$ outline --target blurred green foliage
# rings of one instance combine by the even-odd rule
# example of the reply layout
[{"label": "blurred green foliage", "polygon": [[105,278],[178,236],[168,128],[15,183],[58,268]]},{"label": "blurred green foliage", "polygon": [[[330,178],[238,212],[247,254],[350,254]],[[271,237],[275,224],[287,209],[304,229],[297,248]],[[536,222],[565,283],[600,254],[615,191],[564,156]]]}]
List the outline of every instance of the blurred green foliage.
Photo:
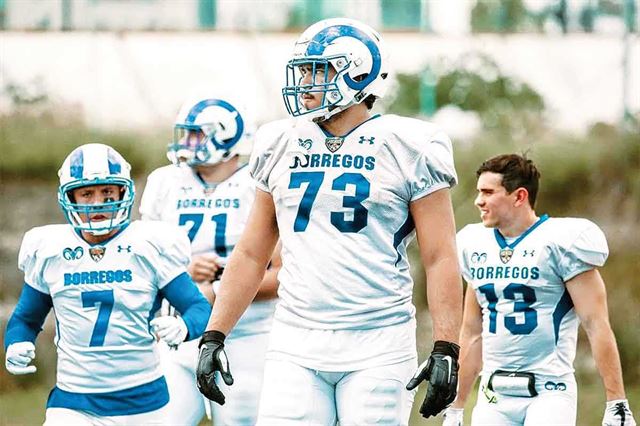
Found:
[{"label": "blurred green foliage", "polygon": [[436,61],[433,66],[416,74],[398,74],[397,79],[397,86],[392,99],[388,104],[387,111],[396,114],[414,116],[421,113],[421,96],[426,96],[424,85],[431,85],[435,95],[435,107],[439,109],[449,105],[453,105],[464,111],[471,111],[477,113],[483,124],[484,128],[491,131],[493,137],[508,138],[512,135],[525,134],[529,136],[541,128],[544,120],[545,101],[535,90],[525,83],[502,73],[495,61],[483,54],[469,53],[450,63],[443,60]]},{"label": "blurred green foliage", "polygon": [[144,174],[153,168],[166,163],[164,153],[171,136],[169,127],[160,135],[141,134],[133,132],[110,132],[87,128],[79,119],[60,112],[60,108],[44,104],[33,110],[18,108],[13,114],[0,116],[0,147],[3,153],[0,157],[0,175],[5,179],[55,180],[57,171],[65,158],[74,148],[83,144],[97,142],[112,146],[124,156],[132,166],[132,172],[136,175]]}]

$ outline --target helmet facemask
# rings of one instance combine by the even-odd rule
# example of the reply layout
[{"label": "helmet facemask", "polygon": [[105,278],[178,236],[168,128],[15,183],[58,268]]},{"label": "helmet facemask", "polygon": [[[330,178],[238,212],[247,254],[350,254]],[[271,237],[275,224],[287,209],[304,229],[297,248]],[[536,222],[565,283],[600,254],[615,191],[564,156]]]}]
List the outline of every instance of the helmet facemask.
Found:
[{"label": "helmet facemask", "polygon": [[[87,144],[75,149],[65,160],[59,172],[60,182],[58,193],[58,202],[68,222],[77,230],[90,233],[97,236],[106,234],[129,223],[135,194],[134,182],[130,179],[130,165],[111,147],[100,144]],[[100,203],[87,204],[77,203],[73,196],[73,191],[77,189],[97,185],[116,185],[119,189],[119,200],[108,199]],[[89,217],[97,213],[104,215],[106,219],[98,221],[91,221]]]},{"label": "helmet facemask", "polygon": [[[357,21],[341,18],[322,21],[311,26],[301,35],[295,46],[293,57],[287,64],[286,84],[282,91],[283,99],[288,112],[293,116],[305,116],[316,122],[325,120],[341,111],[361,102],[369,96],[382,97],[386,89],[387,72],[384,68],[384,58],[382,42],[378,34],[371,28]],[[303,96],[309,93],[322,93],[322,98],[319,106],[308,109],[304,107]],[[313,78],[304,80],[300,72],[301,67],[309,68]],[[332,79],[327,78],[331,66],[335,71],[335,75]],[[319,74],[325,78],[317,78]]]}]

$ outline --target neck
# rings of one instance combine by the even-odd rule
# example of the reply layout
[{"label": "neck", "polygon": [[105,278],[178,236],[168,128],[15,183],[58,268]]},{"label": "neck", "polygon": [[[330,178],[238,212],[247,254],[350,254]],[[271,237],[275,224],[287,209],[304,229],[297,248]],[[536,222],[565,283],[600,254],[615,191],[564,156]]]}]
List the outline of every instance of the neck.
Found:
[{"label": "neck", "polygon": [[352,106],[341,112],[318,124],[326,131],[335,136],[341,136],[345,135],[359,125],[370,119],[370,113],[365,104],[361,103]]},{"label": "neck", "polygon": [[195,169],[204,182],[211,184],[222,182],[231,176],[238,168],[238,157],[236,156],[227,161],[209,166],[197,166]]},{"label": "neck", "polygon": [[88,243],[93,245],[95,244],[99,244],[112,238],[121,228],[117,228],[112,230],[108,233],[103,235],[95,235],[90,233],[86,231],[81,231],[82,238]]},{"label": "neck", "polygon": [[540,219],[533,210],[524,211],[521,215],[515,217],[510,223],[503,226],[499,226],[498,229],[504,237],[516,237],[522,234],[527,230]]}]

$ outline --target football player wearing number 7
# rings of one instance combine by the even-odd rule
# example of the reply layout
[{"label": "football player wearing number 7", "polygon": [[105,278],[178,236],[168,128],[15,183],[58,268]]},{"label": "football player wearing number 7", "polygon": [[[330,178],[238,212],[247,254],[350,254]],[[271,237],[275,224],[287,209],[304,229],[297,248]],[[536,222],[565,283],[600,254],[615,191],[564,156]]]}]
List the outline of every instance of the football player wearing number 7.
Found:
[{"label": "football player wearing number 7", "polygon": [[461,339],[462,350],[459,393],[456,401],[445,413],[444,425],[461,426],[464,405],[477,375],[481,372],[480,389],[472,417],[472,425],[576,425],[577,389],[572,366],[575,354],[578,324],[582,323],[590,342],[595,362],[604,384],[607,400],[602,425],[635,425],[625,394],[617,345],[608,318],[605,286],[597,268],[603,266],[609,253],[604,233],[590,220],[575,218],[550,218],[536,213],[535,206],[540,174],[531,160],[514,154],[496,156],[484,162],[477,171],[477,196],[474,203],[479,209],[482,223],[468,225],[458,233],[459,259],[464,279],[468,282]]},{"label": "football player wearing number 7", "polygon": [[[172,164],[156,169],[148,178],[140,208],[143,219],[166,221],[180,226],[184,234],[190,238],[193,255],[188,270],[201,291],[213,302],[225,263],[237,243],[246,223],[256,190],[248,169],[239,159],[239,149],[242,143],[251,142],[254,132],[252,121],[246,109],[235,100],[202,93],[185,101],[179,111],[174,124],[174,140],[168,147],[167,155]],[[227,390],[227,404],[213,406],[213,421],[216,426],[253,426],[256,422],[267,341],[275,307],[279,258],[276,253],[261,283],[253,302],[227,340],[227,350],[234,361],[235,385]],[[197,341],[181,344],[175,351],[161,345],[163,363],[171,397],[167,410],[167,418],[171,424],[197,425],[211,405],[197,390],[195,373],[198,356]],[[175,322],[175,316],[166,315],[156,320],[166,322]]]},{"label": "football player wearing number 7", "polygon": [[[388,77],[383,44],[378,32],[355,20],[339,18],[320,21],[301,34],[287,68],[287,82],[282,94],[292,119],[265,124],[258,132],[249,168],[258,188],[246,228],[227,263],[208,328],[201,341],[197,378],[201,393],[221,404],[225,398],[215,380],[218,371],[227,385],[233,381],[229,369],[235,358],[225,353],[225,338],[253,298],[279,236],[282,246],[282,268],[279,274],[279,298],[269,342],[257,425],[408,424],[415,389],[421,381],[427,380],[427,396],[420,411],[426,416],[435,415],[454,400],[457,382],[458,335],[462,311],[462,290],[455,250],[455,228],[449,190],[456,182],[451,143],[446,134],[428,122],[391,115],[370,115],[375,99],[383,96]],[[416,328],[407,246],[416,233],[428,282],[428,297],[436,341],[428,361],[417,369]]]},{"label": "football player wearing number 7", "polygon": [[34,343],[48,313],[53,309],[56,321],[57,371],[56,385],[48,397],[45,425],[146,424],[165,424],[164,408],[169,400],[167,385],[161,369],[151,321],[162,297],[169,299],[182,315],[181,326],[171,336],[159,333],[176,341],[196,339],[203,333],[211,308],[193,283],[186,270],[190,252],[188,239],[177,227],[159,222],[129,221],[135,193],[129,165],[113,148],[102,144],[87,144],[72,150],[59,171],[60,182],[58,200],[69,224],[36,227],[25,234],[19,254],[19,267],[24,272],[25,282],[16,307],[8,322],[5,336],[6,368],[11,374],[28,374],[36,371],[36,365],[29,365],[35,357]]}]

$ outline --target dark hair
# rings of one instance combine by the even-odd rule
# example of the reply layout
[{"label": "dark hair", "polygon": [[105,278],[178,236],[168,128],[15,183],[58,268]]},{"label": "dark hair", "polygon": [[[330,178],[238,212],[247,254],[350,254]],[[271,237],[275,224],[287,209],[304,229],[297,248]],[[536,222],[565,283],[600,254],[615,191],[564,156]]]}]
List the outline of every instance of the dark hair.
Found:
[{"label": "dark hair", "polygon": [[532,160],[528,159],[526,155],[510,154],[505,154],[493,157],[483,162],[476,172],[478,178],[482,173],[489,172],[500,174],[502,175],[502,186],[506,189],[507,193],[511,193],[521,187],[527,189],[529,203],[533,209],[535,205],[539,184],[540,174]]},{"label": "dark hair", "polygon": [[368,110],[371,110],[373,107],[377,99],[374,95],[368,95],[363,101],[363,102],[366,106]]}]

